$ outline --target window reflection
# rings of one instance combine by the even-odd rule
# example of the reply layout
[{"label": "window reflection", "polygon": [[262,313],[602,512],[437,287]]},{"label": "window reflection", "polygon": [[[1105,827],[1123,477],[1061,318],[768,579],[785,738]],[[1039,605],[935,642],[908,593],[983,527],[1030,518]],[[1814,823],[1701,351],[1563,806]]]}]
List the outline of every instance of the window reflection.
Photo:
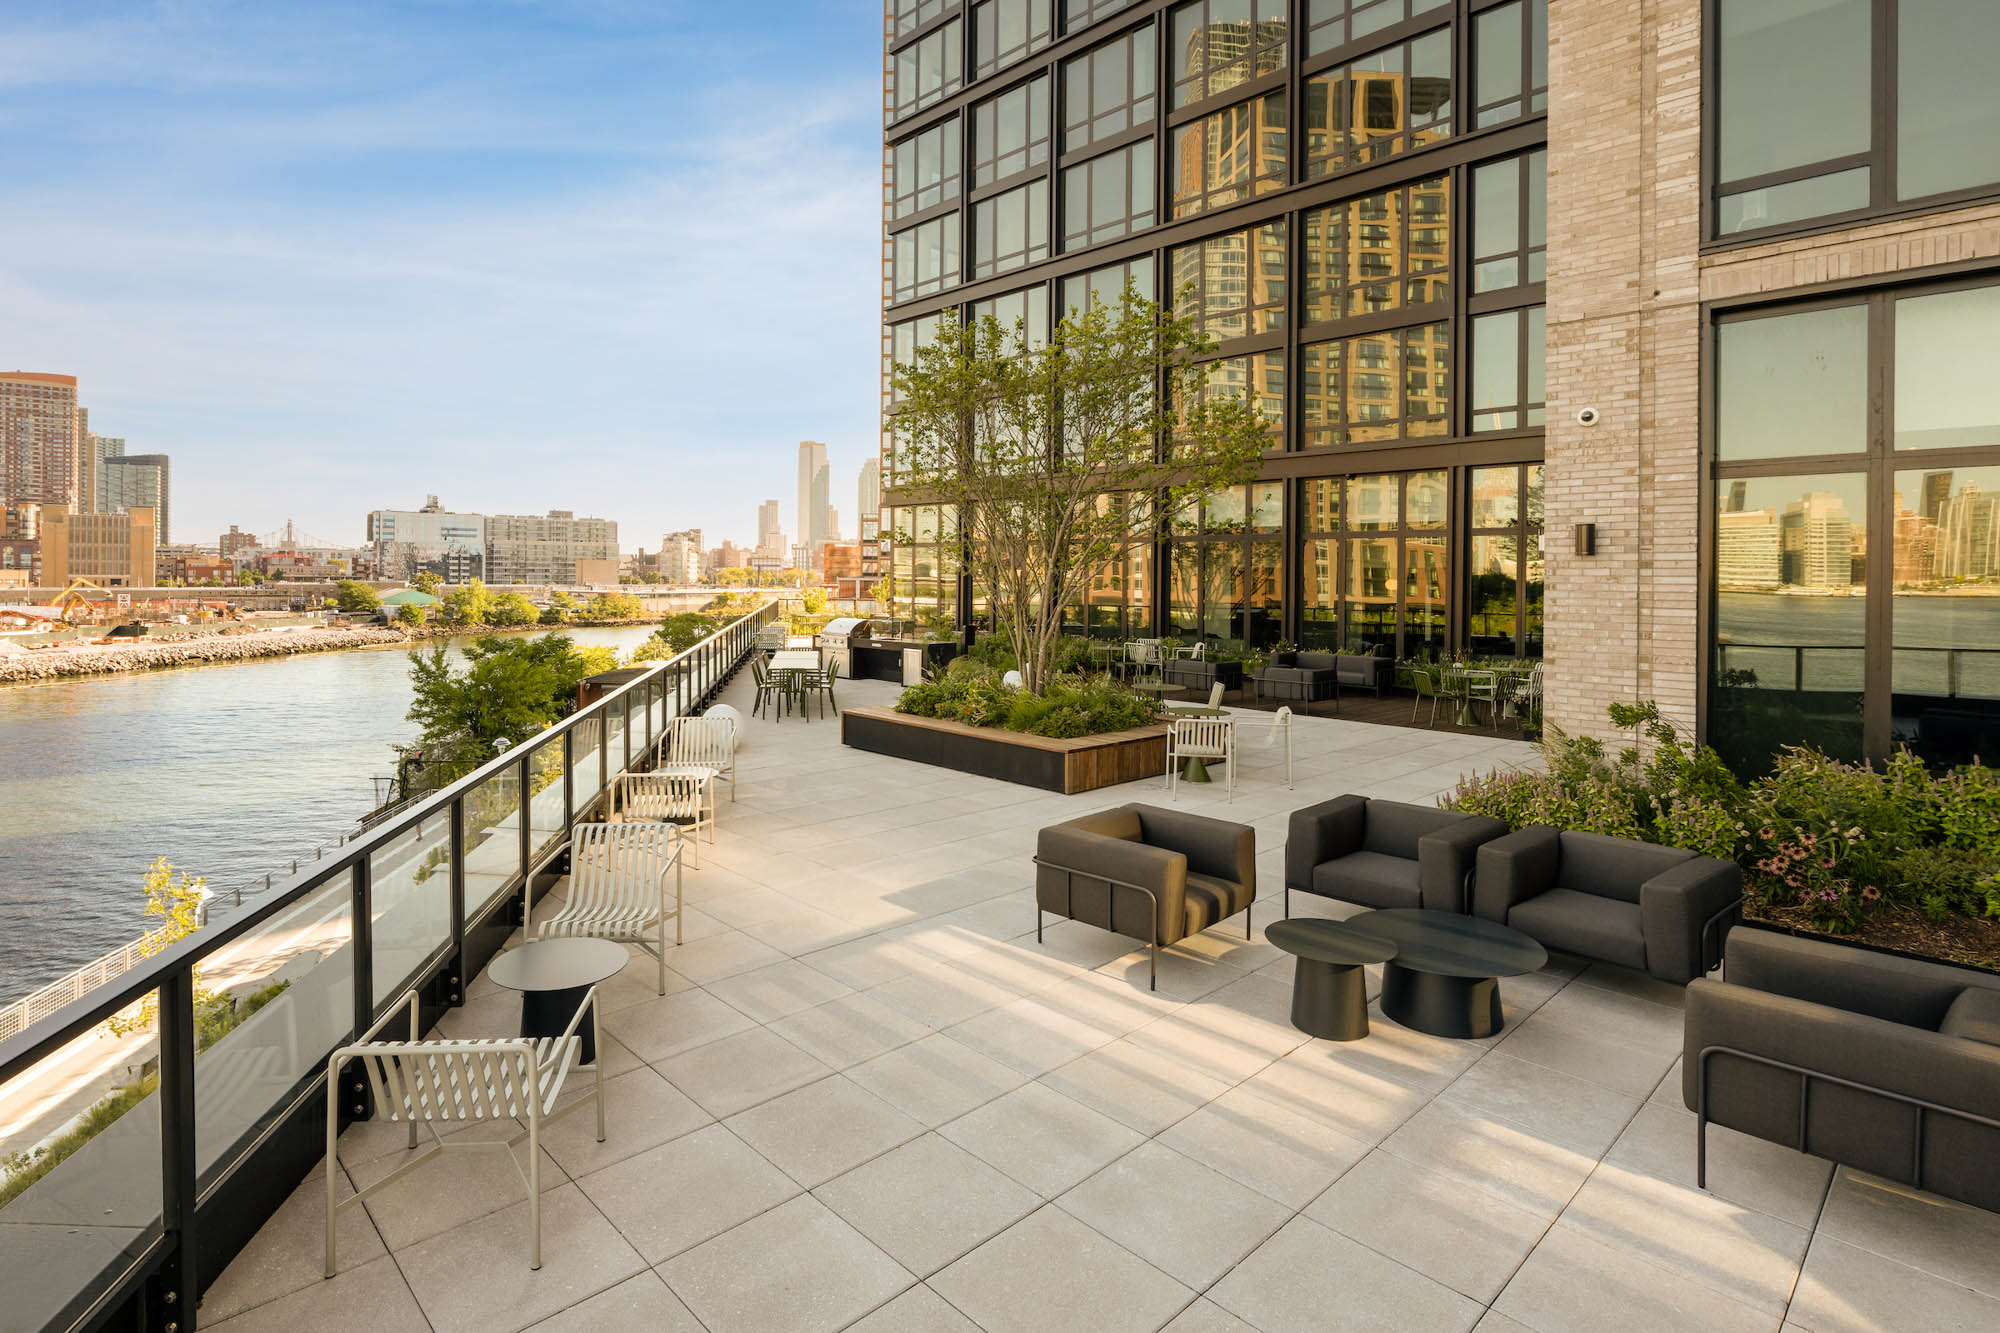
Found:
[{"label": "window reflection", "polygon": [[1952,765],[2000,757],[2000,466],[1896,472],[1893,507],[1892,730],[1895,741],[1910,746],[1932,764]]},{"label": "window reflection", "polygon": [[1452,82],[1450,30],[1441,29],[1306,79],[1304,86],[1305,178],[1311,180],[1415,150],[1451,135]]},{"label": "window reflection", "polygon": [[1784,457],[1857,451],[1867,447],[1866,407],[1868,314],[1864,304],[1724,322],[1716,328],[1718,450],[1722,458]]}]

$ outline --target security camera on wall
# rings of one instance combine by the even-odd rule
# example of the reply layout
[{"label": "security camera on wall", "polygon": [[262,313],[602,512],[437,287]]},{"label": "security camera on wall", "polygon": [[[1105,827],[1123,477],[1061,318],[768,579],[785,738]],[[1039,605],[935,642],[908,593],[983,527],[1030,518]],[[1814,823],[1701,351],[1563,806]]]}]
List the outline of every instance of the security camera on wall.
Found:
[{"label": "security camera on wall", "polygon": [[1577,410],[1575,417],[1577,424],[1586,428],[1593,427],[1599,422],[1600,418],[1599,410],[1593,407],[1586,407]]}]

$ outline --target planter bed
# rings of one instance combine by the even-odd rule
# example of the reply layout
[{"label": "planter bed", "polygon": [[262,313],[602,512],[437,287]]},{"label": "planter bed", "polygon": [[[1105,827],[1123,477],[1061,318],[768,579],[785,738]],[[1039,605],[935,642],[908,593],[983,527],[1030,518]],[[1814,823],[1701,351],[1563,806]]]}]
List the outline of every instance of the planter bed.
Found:
[{"label": "planter bed", "polygon": [[1069,795],[1165,774],[1166,728],[1153,726],[1072,739],[1057,739],[900,713],[885,707],[858,707],[841,712],[843,743],[855,748]]}]

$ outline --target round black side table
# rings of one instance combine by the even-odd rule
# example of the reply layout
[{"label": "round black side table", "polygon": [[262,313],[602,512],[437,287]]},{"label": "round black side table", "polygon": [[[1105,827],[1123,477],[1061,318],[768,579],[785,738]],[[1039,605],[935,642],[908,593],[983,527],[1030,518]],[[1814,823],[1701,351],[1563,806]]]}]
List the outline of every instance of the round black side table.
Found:
[{"label": "round black side table", "polygon": [[1496,979],[1540,970],[1548,962],[1545,948],[1524,933],[1485,919],[1448,912],[1417,909],[1383,909],[1352,918],[1352,925],[1395,942],[1395,958],[1385,967],[1381,1000],[1383,1015],[1418,1031],[1449,1038],[1483,1038],[1499,1031],[1505,1025]]},{"label": "round black side table", "polygon": [[1311,918],[1282,920],[1267,927],[1267,940],[1297,957],[1291,1016],[1294,1026],[1310,1035],[1338,1041],[1358,1040],[1368,1034],[1365,964],[1389,962],[1398,952],[1395,943],[1343,922]]},{"label": "round black side table", "polygon": [[[498,986],[522,992],[522,1036],[538,1038],[560,1037],[570,1023],[589,988],[617,974],[631,959],[623,945],[611,941],[582,938],[559,938],[525,943],[494,958],[487,973]],[[579,1064],[595,1063],[594,1023],[580,1025],[581,1048]]]}]

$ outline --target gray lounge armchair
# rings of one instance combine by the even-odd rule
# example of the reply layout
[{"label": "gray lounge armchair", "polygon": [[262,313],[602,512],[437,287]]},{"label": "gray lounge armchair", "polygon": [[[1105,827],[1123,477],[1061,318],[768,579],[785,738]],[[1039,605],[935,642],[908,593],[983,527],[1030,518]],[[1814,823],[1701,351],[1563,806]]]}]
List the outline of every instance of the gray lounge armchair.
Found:
[{"label": "gray lounge armchair", "polygon": [[1243,685],[1243,669],[1241,661],[1184,659],[1172,659],[1163,663],[1162,674],[1164,683],[1183,686],[1202,695],[1207,695],[1215,684],[1221,683],[1226,691],[1240,691]]},{"label": "gray lounge armchair", "polygon": [[1731,931],[1723,978],[1694,980],[1686,992],[1683,1099],[1698,1119],[1698,1182],[1705,1187],[1706,1129],[1710,1122],[1990,1210],[2000,1211],[2000,976],[1743,926]]},{"label": "gray lounge armchair", "polygon": [[1477,848],[1508,831],[1504,821],[1407,803],[1369,799],[1351,793],[1291,814],[1285,856],[1285,913],[1289,918],[1289,893],[1295,889],[1370,907],[1396,909],[1422,908],[1463,914],[1467,910]]},{"label": "gray lounge armchair", "polygon": [[1711,971],[1721,959],[1723,935],[1741,916],[1741,870],[1736,864],[1689,851],[1596,834],[1530,825],[1479,848],[1473,913],[1530,935],[1545,947],[1642,971],[1676,985]]},{"label": "gray lounge armchair", "polygon": [[1043,912],[1049,912],[1149,943],[1149,980],[1156,989],[1158,951],[1244,911],[1246,939],[1251,929],[1249,911],[1255,897],[1255,833],[1249,826],[1178,811],[1130,803],[1040,830],[1036,857],[1037,939],[1041,939]]}]

